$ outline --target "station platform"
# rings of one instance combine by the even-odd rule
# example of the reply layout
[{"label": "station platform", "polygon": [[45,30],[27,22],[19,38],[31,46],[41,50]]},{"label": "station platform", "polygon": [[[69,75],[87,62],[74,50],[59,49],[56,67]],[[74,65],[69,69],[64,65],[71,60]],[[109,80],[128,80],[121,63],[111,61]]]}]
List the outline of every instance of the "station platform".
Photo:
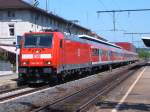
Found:
[{"label": "station platform", "polygon": [[109,94],[102,99],[104,100],[98,103],[89,110],[89,112],[150,112],[150,64],[146,66],[144,66],[140,69],[133,75],[130,77],[125,81],[109,93],[107,93]]},{"label": "station platform", "polygon": [[15,88],[17,85],[17,76],[18,78],[17,74],[13,73],[15,74],[5,75],[0,75],[0,91],[5,89],[6,87],[6,89]]},{"label": "station platform", "polygon": [[5,76],[12,75],[13,73],[13,71],[0,71],[0,77]]}]

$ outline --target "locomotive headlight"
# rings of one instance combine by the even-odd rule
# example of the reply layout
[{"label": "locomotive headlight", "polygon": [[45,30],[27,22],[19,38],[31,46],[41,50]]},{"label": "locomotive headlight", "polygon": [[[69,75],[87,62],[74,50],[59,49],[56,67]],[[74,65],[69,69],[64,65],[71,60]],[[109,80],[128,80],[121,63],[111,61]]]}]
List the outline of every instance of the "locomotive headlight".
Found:
[{"label": "locomotive headlight", "polygon": [[28,62],[23,62],[23,65],[26,65],[27,63]]},{"label": "locomotive headlight", "polygon": [[50,63],[52,62],[47,62],[48,65],[52,64]]},{"label": "locomotive headlight", "polygon": [[45,62],[45,64],[50,65],[51,63],[52,62],[49,61]]},{"label": "locomotive headlight", "polygon": [[23,62],[23,66],[24,65],[30,64],[27,62]]}]

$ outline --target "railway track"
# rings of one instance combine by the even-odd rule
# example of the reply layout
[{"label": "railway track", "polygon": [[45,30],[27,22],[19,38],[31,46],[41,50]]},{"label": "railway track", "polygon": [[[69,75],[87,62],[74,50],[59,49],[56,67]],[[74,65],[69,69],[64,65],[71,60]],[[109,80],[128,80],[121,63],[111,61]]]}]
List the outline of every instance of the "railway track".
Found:
[{"label": "railway track", "polygon": [[89,97],[89,101],[88,99],[85,103],[82,104],[78,107],[77,108],[75,111],[78,112],[82,112],[89,109],[90,105],[94,105],[92,104],[96,103],[96,101],[99,97],[103,98],[103,96],[105,96],[109,91],[113,89],[119,84],[123,81],[127,79],[129,76],[130,75],[131,75],[136,71],[132,71],[130,72],[126,75],[123,77],[121,77],[121,78],[114,81],[109,84],[102,89],[97,92],[96,95],[90,98]]},{"label": "railway track", "polygon": [[11,99],[14,98],[25,95],[26,94],[27,94],[40,90],[50,87],[48,86],[44,86],[36,88],[32,88],[27,86],[22,86],[24,87],[18,87],[13,89],[5,90],[0,92],[0,103],[2,103],[3,102]]},{"label": "railway track", "polygon": [[40,107],[41,108],[32,109],[31,112],[43,112],[47,111],[51,112],[51,111],[68,112],[81,112],[87,110],[91,105],[95,104],[96,101],[106,95],[106,93],[107,93],[114,88],[123,81],[125,80],[135,72],[141,66],[130,69],[127,69],[118,73],[118,74],[113,75],[106,79],[101,82],[99,82],[88,87],[82,90],[80,90],[68,96],[58,99],[55,101],[51,103]]},{"label": "railway track", "polygon": [[28,87],[26,86],[20,86],[22,87],[17,87],[10,89],[4,89],[0,90],[0,95],[6,93],[14,91]]}]

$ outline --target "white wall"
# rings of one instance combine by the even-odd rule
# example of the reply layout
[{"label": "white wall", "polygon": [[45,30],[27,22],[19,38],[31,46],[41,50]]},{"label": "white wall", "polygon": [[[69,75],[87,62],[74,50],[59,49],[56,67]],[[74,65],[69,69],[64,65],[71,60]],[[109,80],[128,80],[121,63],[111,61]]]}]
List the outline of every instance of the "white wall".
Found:
[{"label": "white wall", "polygon": [[[50,18],[41,14],[41,13],[34,12],[26,10],[18,10],[14,11],[15,13],[15,17],[8,17],[8,10],[4,11],[0,11],[0,43],[4,43],[11,44],[15,41],[15,37],[18,35],[22,35],[26,32],[33,31],[41,31],[42,29],[51,28],[55,28],[59,29],[59,30],[64,32],[68,32],[68,30],[66,28],[66,24],[62,23],[59,23],[55,20],[53,20]],[[14,36],[10,36],[9,27],[10,24],[14,24],[15,34]],[[80,30],[76,28],[72,28],[75,30],[70,30],[75,33]],[[12,11],[11,9],[10,11]]]},{"label": "white wall", "polygon": [[[2,14],[2,17],[0,19],[0,43],[8,44],[12,44],[15,40],[15,37],[18,35],[23,35],[25,31],[26,32],[29,32],[31,28],[31,23],[28,21],[30,20],[29,17],[30,19],[29,11],[15,11],[15,17],[8,17],[7,11],[1,11],[0,14]],[[14,26],[15,33],[14,36],[10,36],[9,28],[9,24],[10,25],[13,24]]]}]

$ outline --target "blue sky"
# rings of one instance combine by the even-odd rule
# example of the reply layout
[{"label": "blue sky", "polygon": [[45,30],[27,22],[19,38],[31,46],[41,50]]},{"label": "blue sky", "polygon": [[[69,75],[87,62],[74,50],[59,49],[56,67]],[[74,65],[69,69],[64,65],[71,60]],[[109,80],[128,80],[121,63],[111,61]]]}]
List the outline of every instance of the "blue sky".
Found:
[{"label": "blue sky", "polygon": [[[52,12],[69,20],[79,20],[79,24],[83,26],[88,28],[97,33],[101,36],[113,42],[118,41],[125,41],[132,42],[132,36],[130,35],[125,35],[124,32],[150,32],[150,11],[144,12],[133,12],[127,13],[129,12],[121,13],[116,13],[116,29],[120,30],[122,31],[113,32],[109,30],[113,30],[113,26],[112,21],[113,21],[111,13],[100,14],[99,17],[96,12],[96,11],[100,10],[129,9],[143,9],[150,8],[150,0],[48,0],[48,10]],[[134,35],[134,40],[133,38],[134,44],[138,47],[142,47],[143,45],[141,39],[141,35],[136,35]],[[47,0],[38,0],[40,4],[39,5],[40,8],[45,8],[45,1]],[[25,0],[30,2],[33,0]],[[150,36],[150,35],[142,35],[143,36]]]}]

